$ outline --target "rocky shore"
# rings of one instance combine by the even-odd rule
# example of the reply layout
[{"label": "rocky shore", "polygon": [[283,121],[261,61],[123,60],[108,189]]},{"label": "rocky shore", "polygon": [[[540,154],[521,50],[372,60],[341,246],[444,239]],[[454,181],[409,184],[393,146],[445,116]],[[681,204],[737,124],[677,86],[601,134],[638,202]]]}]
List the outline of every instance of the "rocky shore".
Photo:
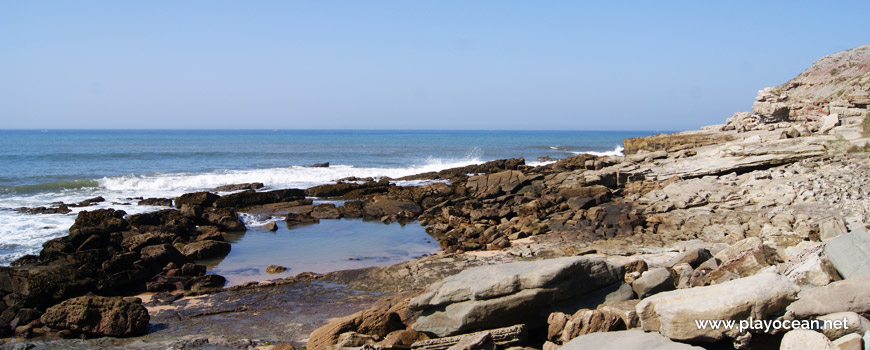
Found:
[{"label": "rocky shore", "polygon": [[[625,156],[578,156],[531,168],[523,159],[510,159],[396,179],[349,179],[307,189],[263,190],[262,184],[242,184],[226,188],[240,192],[222,196],[209,192],[189,193],[173,199],[149,199],[173,207],[151,213],[132,215],[109,209],[81,211],[68,236],[46,242],[39,256],[27,256],[0,270],[0,335],[15,339],[4,347],[51,348],[131,347],[140,348],[285,348],[305,346],[312,350],[347,348],[400,349],[592,348],[721,349],[861,349],[870,345],[870,208],[870,45],[824,57],[793,80],[759,92],[751,112],[736,113],[724,123],[699,130],[624,140]],[[440,243],[442,253],[397,265],[319,274],[304,273],[283,279],[225,288],[223,277],[209,274],[199,260],[227,255],[232,247],[222,239],[225,232],[246,230],[239,212],[283,217],[288,226],[341,218],[360,218],[388,223],[417,221]],[[848,327],[816,329],[699,327],[699,320],[790,322],[844,320]],[[421,186],[398,186],[390,180],[430,180]],[[314,204],[311,197],[344,200],[343,205]]]}]

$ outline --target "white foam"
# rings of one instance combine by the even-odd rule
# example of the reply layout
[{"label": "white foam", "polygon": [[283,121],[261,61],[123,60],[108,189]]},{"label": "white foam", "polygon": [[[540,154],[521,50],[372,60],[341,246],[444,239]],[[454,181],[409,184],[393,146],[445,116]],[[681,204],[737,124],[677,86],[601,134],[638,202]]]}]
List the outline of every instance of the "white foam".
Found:
[{"label": "white foam", "polygon": [[591,151],[572,151],[575,155],[586,154],[603,157],[604,156],[623,156],[624,149],[621,145],[617,145],[612,151],[599,152]]},{"label": "white foam", "polygon": [[546,161],[537,161],[527,162],[526,165],[533,167],[542,166],[555,163],[557,161],[555,160],[548,160]]}]

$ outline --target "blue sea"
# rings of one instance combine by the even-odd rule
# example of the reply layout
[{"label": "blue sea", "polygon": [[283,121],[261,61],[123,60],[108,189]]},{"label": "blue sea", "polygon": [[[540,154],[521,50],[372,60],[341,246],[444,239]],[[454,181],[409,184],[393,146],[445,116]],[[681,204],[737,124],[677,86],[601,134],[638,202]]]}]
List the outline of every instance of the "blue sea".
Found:
[{"label": "blue sea", "polygon": [[[136,205],[136,197],[174,197],[187,192],[208,190],[221,185],[261,181],[269,188],[306,188],[350,176],[367,177],[397,177],[508,158],[524,157],[528,165],[540,164],[538,157],[562,158],[582,153],[605,154],[620,154],[623,138],[651,135],[655,132],[597,131],[472,131],[232,130],[0,130],[0,264],[4,265],[25,254],[37,254],[43,242],[66,234],[78,211],[109,207],[124,210],[129,214],[158,210],[164,208]],[[70,214],[21,214],[14,209],[21,207],[50,206],[58,202],[73,203],[101,195],[107,200],[93,207],[77,208]],[[306,165],[329,162],[329,168],[313,168]]]}]

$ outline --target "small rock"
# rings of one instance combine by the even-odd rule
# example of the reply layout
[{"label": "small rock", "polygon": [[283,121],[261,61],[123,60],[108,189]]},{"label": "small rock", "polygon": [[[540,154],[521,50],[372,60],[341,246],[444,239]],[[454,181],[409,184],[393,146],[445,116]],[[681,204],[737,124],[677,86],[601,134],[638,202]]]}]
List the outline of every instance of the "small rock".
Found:
[{"label": "small rock", "polygon": [[268,273],[273,274],[285,272],[287,269],[286,267],[277,265],[270,265],[266,267],[265,271]]},{"label": "small rock", "polygon": [[277,223],[273,221],[270,222],[262,226],[263,229],[269,231],[277,231],[278,229]]}]

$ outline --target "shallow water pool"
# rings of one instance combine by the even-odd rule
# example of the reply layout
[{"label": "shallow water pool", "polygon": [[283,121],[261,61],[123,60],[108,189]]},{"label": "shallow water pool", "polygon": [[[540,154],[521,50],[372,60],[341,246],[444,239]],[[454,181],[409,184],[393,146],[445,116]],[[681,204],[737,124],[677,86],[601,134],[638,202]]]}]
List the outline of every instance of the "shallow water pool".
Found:
[{"label": "shallow water pool", "polygon": [[[229,234],[224,238],[233,245],[231,252],[225,258],[202,261],[209,268],[209,272],[225,276],[230,286],[252,281],[261,281],[285,277],[304,272],[324,273],[333,271],[394,264],[420,257],[424,254],[431,254],[439,250],[437,242],[416,222],[403,225],[395,223],[389,225],[374,221],[365,221],[358,219],[338,219],[334,220],[321,220],[319,224],[296,226],[288,229],[283,221],[278,222],[279,229],[274,232],[252,229],[246,232]],[[285,272],[274,274],[265,272],[267,265],[279,265],[288,268]]]}]

